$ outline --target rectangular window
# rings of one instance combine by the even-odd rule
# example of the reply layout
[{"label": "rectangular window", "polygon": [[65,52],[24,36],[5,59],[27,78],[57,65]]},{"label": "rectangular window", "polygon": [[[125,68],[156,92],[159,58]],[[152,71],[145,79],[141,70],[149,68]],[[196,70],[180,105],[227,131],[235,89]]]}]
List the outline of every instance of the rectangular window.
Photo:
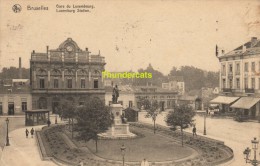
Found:
[{"label": "rectangular window", "polygon": [[233,71],[233,65],[231,64],[229,64],[229,73],[232,73]]},{"label": "rectangular window", "polygon": [[236,88],[239,89],[240,89],[240,79],[238,77],[236,80]]},{"label": "rectangular window", "polygon": [[251,65],[251,71],[254,72],[255,72],[255,62],[252,62]]},{"label": "rectangular window", "polygon": [[67,82],[67,88],[72,88],[72,79],[68,79]]},{"label": "rectangular window", "polygon": [[248,62],[246,62],[244,67],[244,71],[247,72],[248,72]]},{"label": "rectangular window", "polygon": [[45,88],[45,84],[43,83],[45,83],[44,78],[40,78],[40,87],[41,89]]},{"label": "rectangular window", "polygon": [[129,101],[129,106],[130,108],[133,107],[133,101]]},{"label": "rectangular window", "polygon": [[226,79],[223,79],[223,83],[222,87],[225,88],[226,88]]},{"label": "rectangular window", "polygon": [[56,77],[54,80],[54,88],[58,88],[59,87],[58,83],[59,85],[58,80]]},{"label": "rectangular window", "polygon": [[229,88],[232,89],[233,87],[233,79],[229,79]]},{"label": "rectangular window", "polygon": [[240,64],[238,62],[236,65],[236,75],[239,75],[240,73]]},{"label": "rectangular window", "polygon": [[244,81],[244,85],[246,90],[248,87],[248,78],[245,78]]},{"label": "rectangular window", "polygon": [[27,102],[22,102],[22,111],[26,111],[27,109]]},{"label": "rectangular window", "polygon": [[98,88],[98,80],[96,78],[94,81],[94,88]]},{"label": "rectangular window", "polygon": [[85,88],[85,79],[81,79],[81,88]]},{"label": "rectangular window", "polygon": [[222,65],[222,75],[224,75],[225,77],[226,73],[226,66],[224,65]]},{"label": "rectangular window", "polygon": [[255,78],[251,78],[251,88],[254,89],[255,89]]}]

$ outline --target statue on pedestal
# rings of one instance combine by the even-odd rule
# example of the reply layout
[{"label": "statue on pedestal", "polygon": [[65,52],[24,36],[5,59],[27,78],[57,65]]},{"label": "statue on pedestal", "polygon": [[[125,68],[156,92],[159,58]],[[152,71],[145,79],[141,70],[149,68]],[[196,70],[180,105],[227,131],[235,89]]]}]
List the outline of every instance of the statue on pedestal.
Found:
[{"label": "statue on pedestal", "polygon": [[113,104],[117,104],[119,95],[119,90],[116,84],[114,88],[113,87],[112,101]]}]

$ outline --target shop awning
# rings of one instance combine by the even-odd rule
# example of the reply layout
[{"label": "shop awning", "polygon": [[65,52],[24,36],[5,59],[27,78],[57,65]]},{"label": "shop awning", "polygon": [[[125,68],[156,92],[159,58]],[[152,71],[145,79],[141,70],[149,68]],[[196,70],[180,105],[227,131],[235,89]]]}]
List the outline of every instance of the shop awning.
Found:
[{"label": "shop awning", "polygon": [[219,96],[214,99],[210,101],[210,103],[215,104],[229,104],[239,99],[239,97],[235,97],[225,96]]},{"label": "shop awning", "polygon": [[231,108],[236,108],[249,109],[253,106],[258,102],[260,101],[260,98],[250,97],[241,97],[240,99],[233,104],[232,103]]}]

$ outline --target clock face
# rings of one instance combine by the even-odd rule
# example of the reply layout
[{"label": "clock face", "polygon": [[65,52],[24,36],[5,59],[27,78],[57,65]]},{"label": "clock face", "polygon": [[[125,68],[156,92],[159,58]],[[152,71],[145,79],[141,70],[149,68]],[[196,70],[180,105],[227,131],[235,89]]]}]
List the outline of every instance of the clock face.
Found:
[{"label": "clock face", "polygon": [[67,45],[66,50],[69,52],[73,51],[73,47],[72,46],[68,46]]}]

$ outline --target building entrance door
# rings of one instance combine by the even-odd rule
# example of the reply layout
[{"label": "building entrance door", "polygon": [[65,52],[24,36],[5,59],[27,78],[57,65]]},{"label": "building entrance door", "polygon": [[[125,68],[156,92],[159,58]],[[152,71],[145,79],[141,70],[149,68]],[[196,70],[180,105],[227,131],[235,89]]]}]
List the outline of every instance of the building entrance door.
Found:
[{"label": "building entrance door", "polygon": [[14,103],[13,102],[9,102],[8,105],[8,115],[14,115]]}]

